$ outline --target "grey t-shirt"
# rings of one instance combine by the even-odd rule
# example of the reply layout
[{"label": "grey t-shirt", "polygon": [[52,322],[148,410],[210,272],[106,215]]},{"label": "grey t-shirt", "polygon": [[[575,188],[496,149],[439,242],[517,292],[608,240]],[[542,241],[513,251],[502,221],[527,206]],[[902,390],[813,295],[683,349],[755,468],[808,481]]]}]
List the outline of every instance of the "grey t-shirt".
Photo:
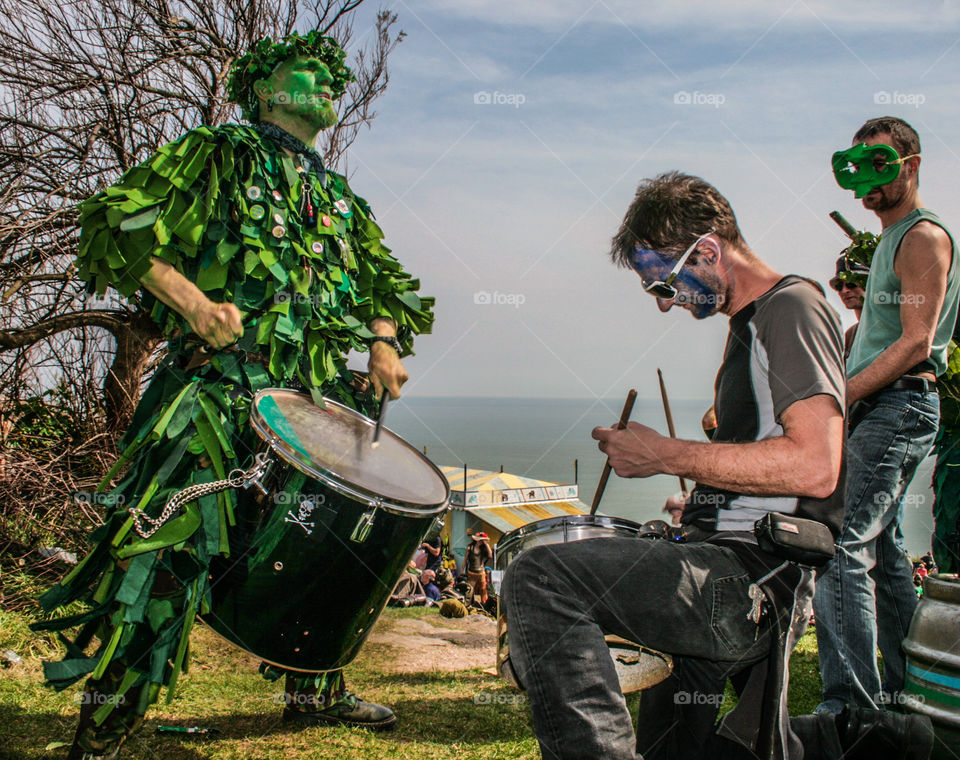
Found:
[{"label": "grey t-shirt", "polygon": [[[845,376],[842,356],[843,340],[839,318],[816,287],[803,278],[791,275],[780,280],[776,285],[732,317],[724,357],[715,385],[715,408],[718,424],[712,443],[744,443],[782,436],[781,415],[792,403],[823,393],[836,399],[841,410],[845,408]],[[751,531],[756,520],[771,511],[806,517],[824,522],[836,533],[842,520],[842,479],[834,495],[821,501],[793,496],[754,496],[698,485],[690,497],[682,521],[712,530]]]}]

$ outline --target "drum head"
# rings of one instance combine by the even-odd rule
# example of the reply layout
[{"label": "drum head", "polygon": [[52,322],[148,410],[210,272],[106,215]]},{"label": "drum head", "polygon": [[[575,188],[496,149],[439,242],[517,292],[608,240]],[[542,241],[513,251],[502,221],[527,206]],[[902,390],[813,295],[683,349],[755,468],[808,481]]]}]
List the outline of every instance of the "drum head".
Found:
[{"label": "drum head", "polygon": [[438,507],[445,508],[449,493],[447,482],[440,471],[422,454],[390,430],[382,428],[377,449],[371,447],[375,422],[355,411],[326,398],[326,409],[318,408],[309,395],[288,389],[264,389],[256,394],[252,404],[250,421],[253,427],[283,458],[308,475],[328,483],[339,490],[364,498],[378,498],[392,505],[419,511],[437,511]]}]

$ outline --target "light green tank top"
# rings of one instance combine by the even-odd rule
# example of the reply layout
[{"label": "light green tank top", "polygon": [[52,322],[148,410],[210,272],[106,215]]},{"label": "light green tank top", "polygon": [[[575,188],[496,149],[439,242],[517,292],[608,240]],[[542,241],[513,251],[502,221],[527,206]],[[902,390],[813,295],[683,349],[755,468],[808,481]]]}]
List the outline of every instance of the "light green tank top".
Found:
[{"label": "light green tank top", "polygon": [[915,210],[883,231],[873,258],[865,292],[864,307],[847,363],[847,376],[852,377],[861,371],[901,335],[900,306],[902,300],[901,283],[894,270],[894,259],[904,236],[918,221],[927,220],[943,228],[950,237],[953,249],[944,303],[941,310],[930,357],[925,364],[939,377],[946,369],[948,345],[952,337],[957,317],[960,288],[960,266],[958,262],[958,246],[951,233],[935,213],[925,208]]}]

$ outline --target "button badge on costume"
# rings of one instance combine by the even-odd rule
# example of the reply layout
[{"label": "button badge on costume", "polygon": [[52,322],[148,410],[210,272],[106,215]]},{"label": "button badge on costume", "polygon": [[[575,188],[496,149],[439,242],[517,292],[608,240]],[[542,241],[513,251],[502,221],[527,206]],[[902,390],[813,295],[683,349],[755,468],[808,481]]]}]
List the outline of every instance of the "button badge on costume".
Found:
[{"label": "button badge on costume", "polygon": [[323,215],[321,218],[321,224],[325,227],[330,227],[332,223],[331,218],[327,215]]},{"label": "button badge on costume", "polygon": [[246,188],[246,196],[249,200],[253,200],[255,201],[261,199],[261,191],[259,187],[254,185],[252,185]]},{"label": "button badge on costume", "polygon": [[252,205],[249,210],[249,214],[251,218],[258,221],[262,219],[266,214],[265,209],[260,205]]},{"label": "button badge on costume", "polygon": [[277,190],[273,190],[272,192],[272,196],[275,201],[279,203],[283,201],[283,195]]},{"label": "button badge on costume", "polygon": [[319,255],[323,253],[324,247],[322,242],[317,241],[312,244],[311,248],[313,252]]},{"label": "button badge on costume", "polygon": [[334,202],[334,206],[341,215],[345,218],[348,218],[353,214],[347,202],[342,197]]},{"label": "button badge on costume", "polygon": [[273,221],[278,225],[283,225],[284,221],[284,217],[279,213],[274,213],[273,217]]},{"label": "button badge on costume", "polygon": [[277,238],[283,238],[286,232],[284,226],[277,224],[279,225],[274,226],[272,230],[272,235]]}]

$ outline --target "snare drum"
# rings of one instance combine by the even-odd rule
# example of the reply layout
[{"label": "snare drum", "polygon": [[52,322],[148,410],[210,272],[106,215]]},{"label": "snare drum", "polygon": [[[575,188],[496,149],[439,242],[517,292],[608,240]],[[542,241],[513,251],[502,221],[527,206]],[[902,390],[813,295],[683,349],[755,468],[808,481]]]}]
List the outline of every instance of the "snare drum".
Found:
[{"label": "snare drum", "polygon": [[212,609],[201,618],[222,636],[265,662],[295,671],[320,672],[344,667],[355,657],[398,580],[426,533],[441,519],[449,498],[449,487],[442,473],[421,453],[387,428],[381,431],[378,448],[370,448],[376,422],[328,398],[321,410],[307,394],[285,389],[265,389],[254,395],[249,421],[260,442],[259,453],[266,453],[272,461],[265,475],[240,495],[235,525],[229,529],[231,557],[216,559],[211,568]]},{"label": "snare drum", "polygon": [[[536,546],[570,542],[594,538],[637,538],[642,526],[622,518],[596,515],[572,515],[545,519],[522,526],[502,536],[495,547],[494,567],[501,573],[523,552]],[[668,677],[672,670],[672,660],[669,655],[654,651],[615,636],[606,636],[623,695],[648,688]],[[499,596],[498,604],[497,670],[500,676],[516,687],[521,688],[513,670],[509,654],[508,628],[503,601]]]}]

